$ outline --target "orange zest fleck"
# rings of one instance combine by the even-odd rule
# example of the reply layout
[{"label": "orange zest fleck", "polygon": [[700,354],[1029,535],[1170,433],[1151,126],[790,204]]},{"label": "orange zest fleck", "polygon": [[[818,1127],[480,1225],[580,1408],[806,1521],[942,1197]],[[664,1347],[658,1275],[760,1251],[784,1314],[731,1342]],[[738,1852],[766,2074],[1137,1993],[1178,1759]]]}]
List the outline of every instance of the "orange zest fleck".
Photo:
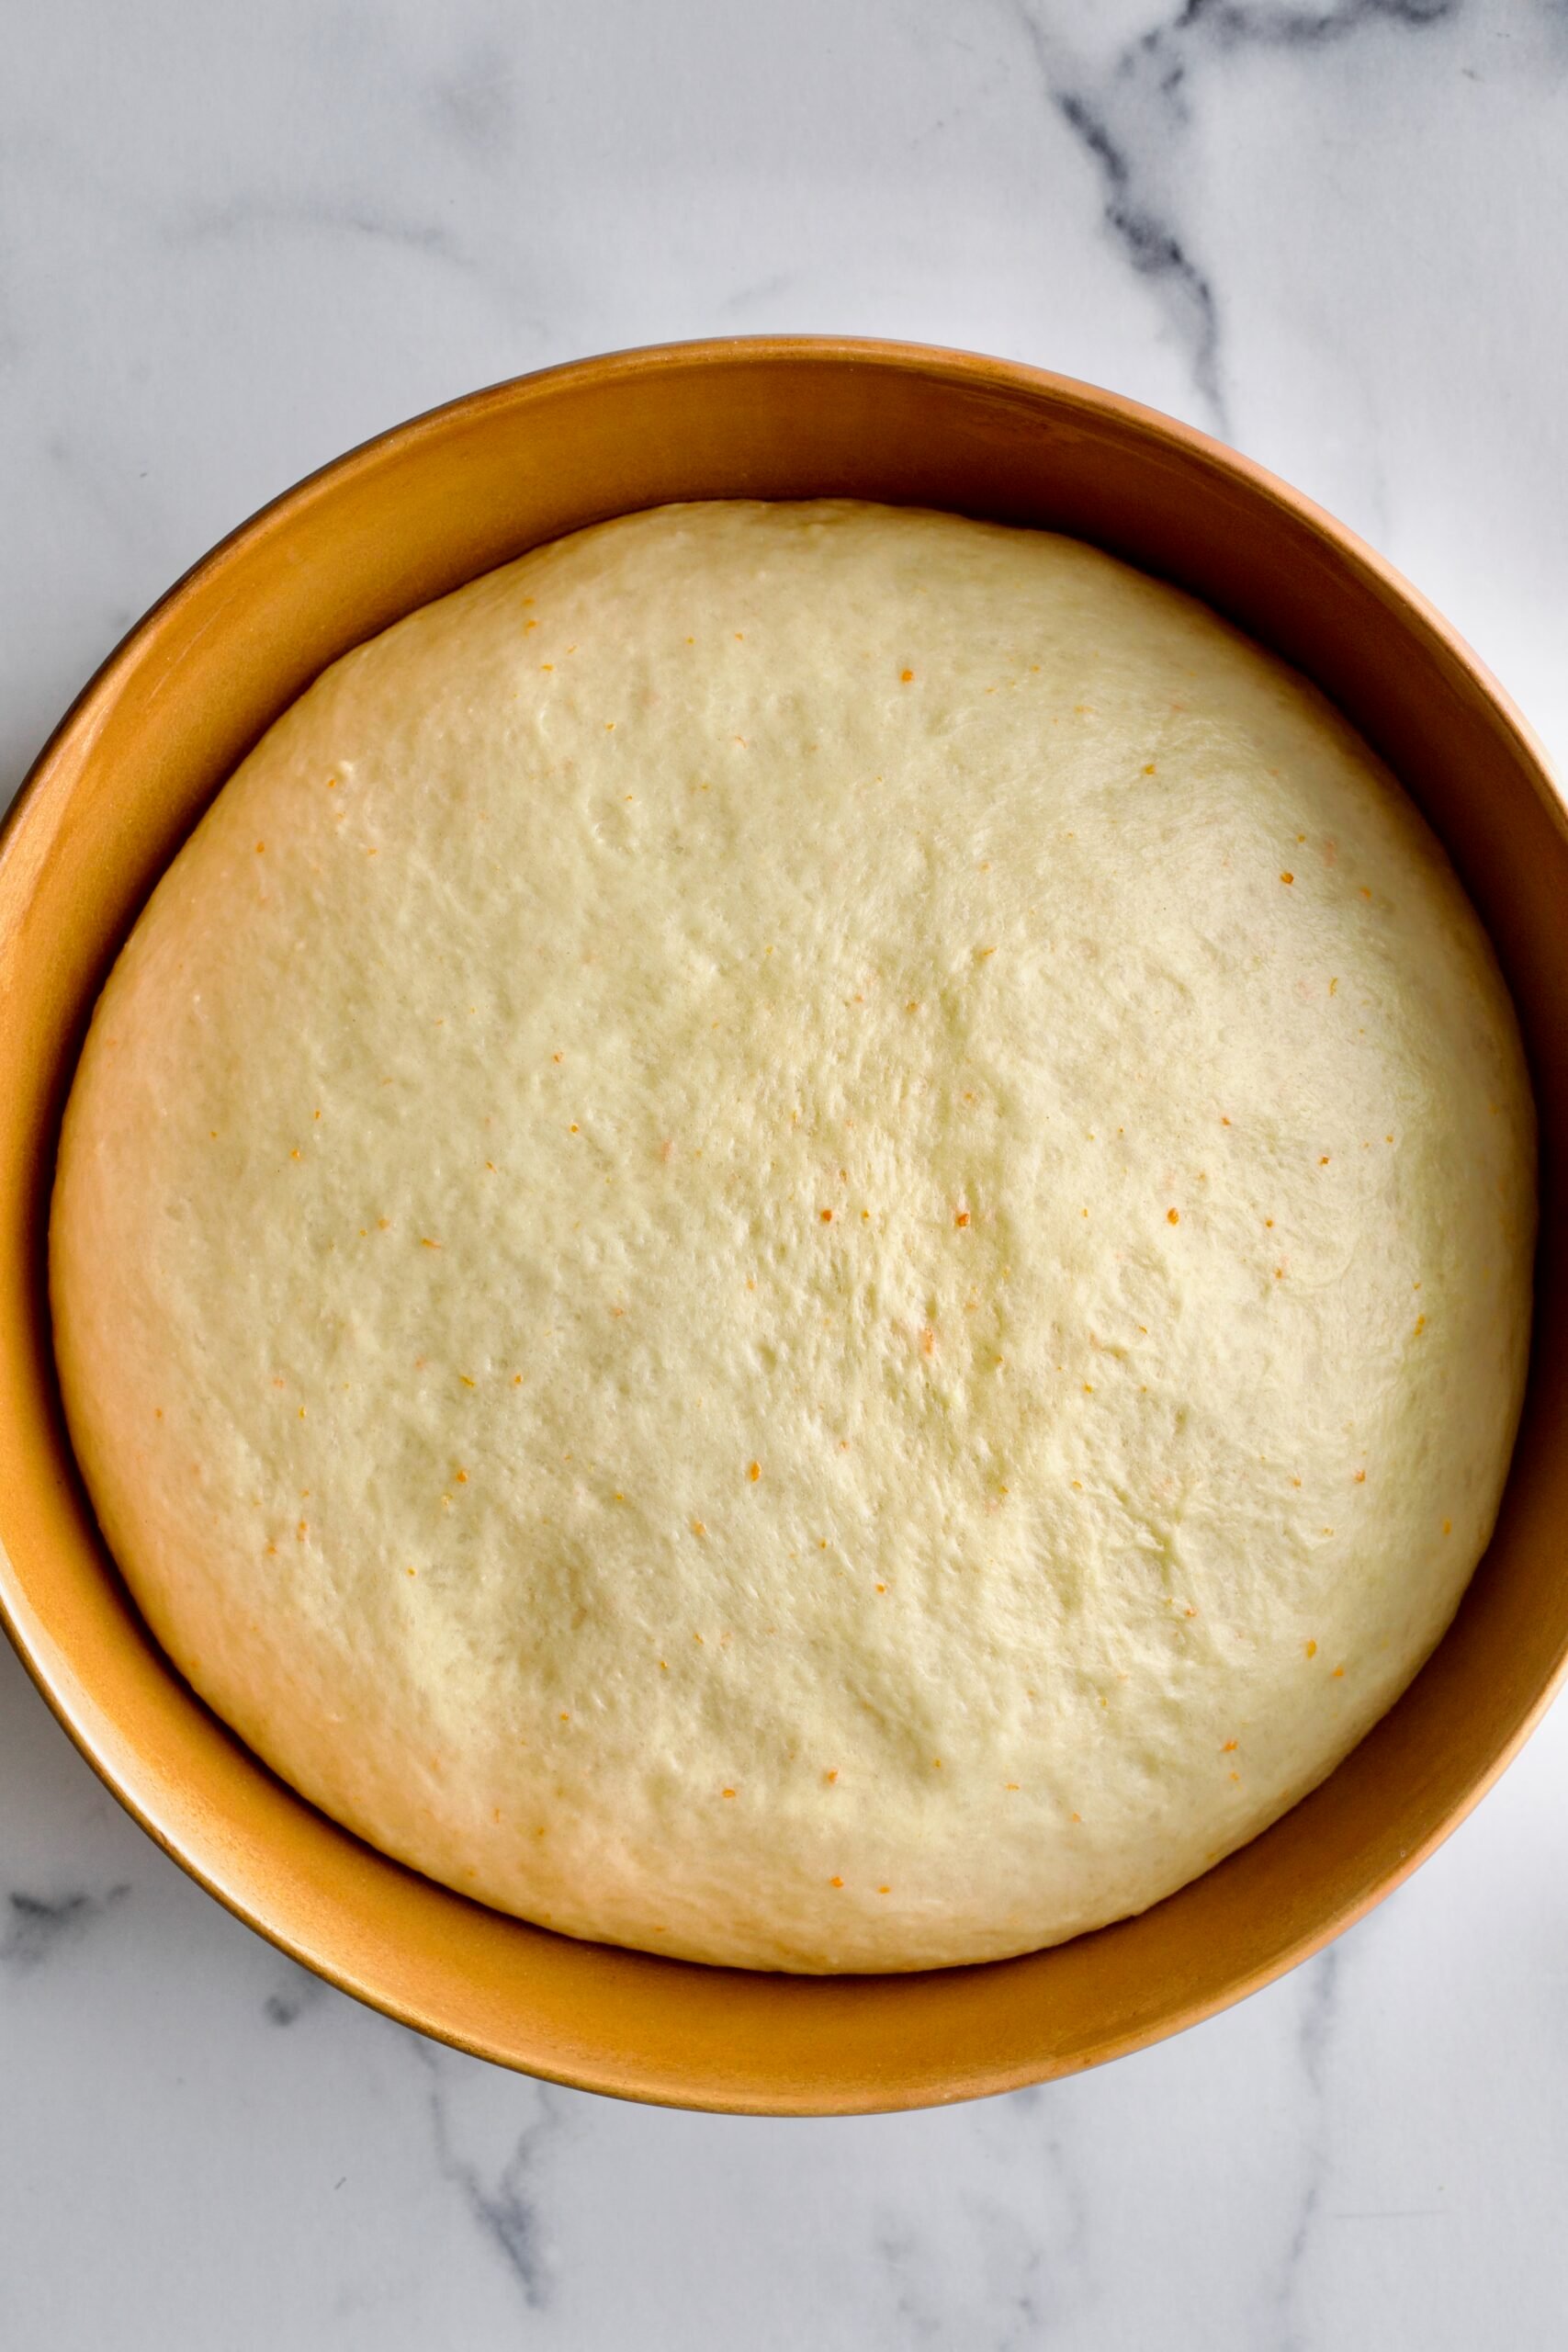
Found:
[{"label": "orange zest fleck", "polygon": [[754,1483],[759,1481],[761,1474],[760,1463],[754,1460],[749,1464],[748,1476],[750,1482]]},{"label": "orange zest fleck", "polygon": [[1173,1226],[1179,1224],[1179,1211],[1173,1205],[1168,1211],[1168,1222]]},{"label": "orange zest fleck", "polygon": [[1293,883],[1294,877],[1292,873],[1289,871],[1280,871],[1280,879],[1281,883],[1288,886]]},{"label": "orange zest fleck", "polygon": [[955,1226],[959,1227],[966,1227],[970,1222],[970,1213],[966,1210],[960,1210],[955,1213],[954,1219]]}]

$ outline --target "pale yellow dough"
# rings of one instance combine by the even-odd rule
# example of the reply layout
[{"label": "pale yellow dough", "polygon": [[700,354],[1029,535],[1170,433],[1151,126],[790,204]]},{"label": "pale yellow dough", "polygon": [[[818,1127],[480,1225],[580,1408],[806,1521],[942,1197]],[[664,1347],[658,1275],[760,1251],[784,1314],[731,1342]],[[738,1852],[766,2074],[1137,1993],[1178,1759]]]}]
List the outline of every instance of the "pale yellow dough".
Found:
[{"label": "pale yellow dough", "polygon": [[68,1107],[51,1236],[58,1357],[74,1444],[108,1539],[157,1637],[217,1713],[298,1789],[379,1847],[467,1893],[577,1935],[763,1969],[902,1970],[1018,1952],[1143,1908],[1254,1835],[1327,1772],[1407,1682],[1446,1626],[1491,1531],[1522,1396],[1534,1210],[1532,1108],[1510,1004],[1476,918],[1413,807],[1318,695],[1191,601],[1071,540],[855,503],[667,508],[581,533],[424,609],[332,667],[243,763],[159,887],[104,992]]}]

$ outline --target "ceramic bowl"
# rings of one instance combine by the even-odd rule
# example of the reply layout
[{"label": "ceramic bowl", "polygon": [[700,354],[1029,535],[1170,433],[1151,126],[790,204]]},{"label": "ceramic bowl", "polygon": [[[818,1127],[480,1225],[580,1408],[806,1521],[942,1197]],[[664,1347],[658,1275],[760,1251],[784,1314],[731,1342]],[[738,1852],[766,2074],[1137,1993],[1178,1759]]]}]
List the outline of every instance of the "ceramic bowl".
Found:
[{"label": "ceramic bowl", "polygon": [[[1214,2012],[1314,1951],[1392,1889],[1462,1818],[1523,1740],[1562,1672],[1568,1634],[1568,829],[1537,748],[1496,686],[1444,622],[1377,557],[1308,501],[1197,433],[1105,392],[1008,363],[913,346],[793,337],[667,347],[593,359],[482,391],[383,435],[284,495],[200,562],[125,639],[67,717],[33,771],[0,847],[0,1594],[15,1643],[67,1732],[146,1830],[222,1902],[310,1968],[423,2031],[513,2067],[605,2092],[713,2109],[844,2113],[953,2100],[1042,2080],[1128,2052]],[[851,494],[1067,530],[1194,593],[1314,678],[1392,764],[1444,842],[1495,943],[1523,1023],[1540,1114],[1544,1176],[1535,1351],[1525,1417],[1495,1536],[1450,1633],[1403,1699],[1323,1786],[1247,1848],[1139,1918],[1018,1961],[903,1977],[794,1979],[685,1964],[571,1940],[492,1913],[412,1873],[333,1825],[270,1774],[206,1711],[152,1644],[107,1558],[76,1475],[59,1408],[45,1297],[44,1241],[59,1113],[96,991],[160,870],[240,756],[328,662],[414,607],[560,532],[665,500]]]}]

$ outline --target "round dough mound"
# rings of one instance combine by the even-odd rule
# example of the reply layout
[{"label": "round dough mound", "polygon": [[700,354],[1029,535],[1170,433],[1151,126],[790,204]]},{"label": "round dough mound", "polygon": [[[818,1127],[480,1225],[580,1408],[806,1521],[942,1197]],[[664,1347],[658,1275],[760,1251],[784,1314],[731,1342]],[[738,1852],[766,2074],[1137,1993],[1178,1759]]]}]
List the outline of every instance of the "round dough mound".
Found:
[{"label": "round dough mound", "polygon": [[68,1108],[51,1231],[52,1296],[69,1423],[105,1531],[148,1621],[192,1684],[261,1756],[328,1814],[435,1879],[559,1930],[714,1962],[802,1971],[904,1970],[1017,1953],[1143,1908],[1251,1837],[1326,1774],[1407,1682],[1446,1626],[1492,1529],[1522,1395],[1533,1218],[1532,1108],[1511,1009],[1484,937],[1440,851],[1393,781],[1316,693],[1190,599],[1066,538],[856,503],[719,503],[630,516],[547,547],[412,616],[333,666],[245,760],[160,885],[105,989]]}]

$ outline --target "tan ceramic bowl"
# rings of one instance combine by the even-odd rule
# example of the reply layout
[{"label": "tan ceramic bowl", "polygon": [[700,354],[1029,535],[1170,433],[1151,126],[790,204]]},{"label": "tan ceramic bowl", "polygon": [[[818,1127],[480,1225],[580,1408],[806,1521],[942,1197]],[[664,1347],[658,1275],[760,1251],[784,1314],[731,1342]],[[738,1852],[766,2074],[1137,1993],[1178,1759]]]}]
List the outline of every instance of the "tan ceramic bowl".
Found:
[{"label": "tan ceramic bowl", "polygon": [[[1542,1712],[1568,1652],[1568,831],[1535,745],[1492,681],[1438,617],[1348,532],[1254,467],[1169,420],[1081,385],[992,360],[889,345],[771,338],[637,352],[552,371],[479,394],[385,435],[289,492],[207,559],[137,628],[86,691],[41,757],[5,835],[0,872],[0,1599],[19,1651],[71,1736],[150,1834],[236,1914],[336,1984],[427,2032],[512,2066],[605,2092],[717,2109],[840,2113],[951,2100],[1017,2086],[1129,2052],[1219,2009],[1319,1947],[1393,1888],[1474,1804]],[[44,1242],[58,1117],[95,992],[160,870],[242,753],[328,662],[415,606],[565,530],[671,499],[825,493],[925,504],[1074,532],[1195,592],[1314,677],[1391,762],[1441,836],[1495,938],[1524,1024],[1541,1116],[1544,1190],[1535,1359],[1523,1428],[1495,1538],[1452,1628],[1412,1689],[1325,1784],[1251,1846],[1143,1917],[1030,1958],[910,1977],[806,1980],[711,1969],[572,1941],[478,1907],[373,1852],[286,1789],[214,1720],[161,1656],[129,1603],[84,1502],[59,1410],[45,1303]]]}]

